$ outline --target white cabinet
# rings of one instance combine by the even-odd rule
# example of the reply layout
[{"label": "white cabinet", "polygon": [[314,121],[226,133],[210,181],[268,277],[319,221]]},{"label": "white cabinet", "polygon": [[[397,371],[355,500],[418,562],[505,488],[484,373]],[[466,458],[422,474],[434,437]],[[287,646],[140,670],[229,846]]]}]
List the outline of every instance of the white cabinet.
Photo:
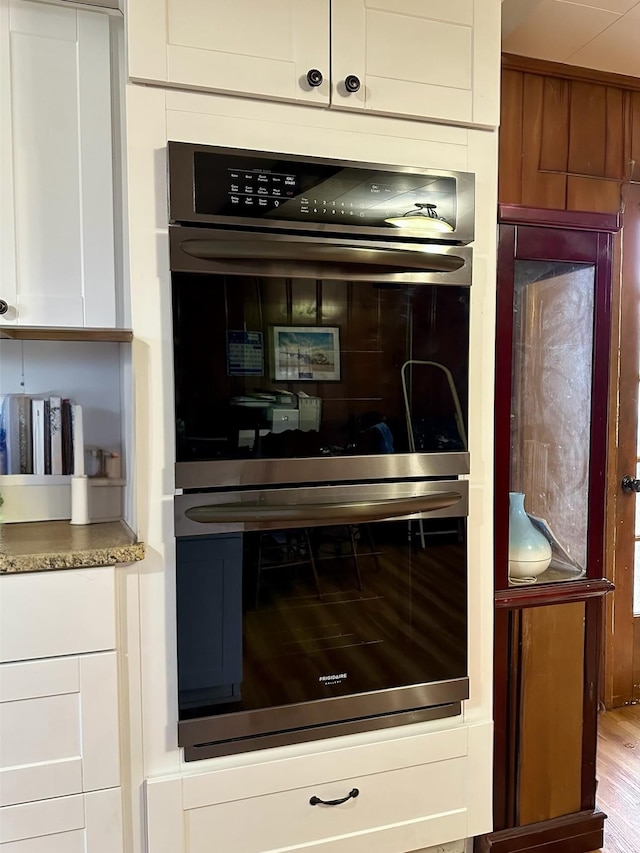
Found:
[{"label": "white cabinet", "polygon": [[[272,0],[267,6],[259,0],[235,0],[231,3],[220,0],[130,0],[127,10],[129,76],[136,80],[149,80],[181,86],[323,105],[329,104],[329,0]],[[318,69],[323,76],[322,85],[313,88],[306,80],[310,69]]]},{"label": "white cabinet", "polygon": [[[477,834],[487,822],[490,794],[484,781],[489,772],[491,734],[490,725],[413,734],[366,745],[336,748],[335,743],[325,752],[237,768],[230,768],[188,776],[147,781],[148,853],[207,853],[211,850],[232,850],[236,853],[264,853],[287,850],[322,851],[326,853],[390,853],[427,848]],[[311,804],[313,798],[345,801],[337,805]]]},{"label": "white cabinet", "polygon": [[[455,0],[426,3],[421,0],[278,0],[267,7],[259,0],[237,0],[233,3],[196,0],[131,0],[128,7],[128,56],[130,77],[137,81],[151,81],[188,88],[291,101],[317,106],[490,126],[498,124],[499,81],[500,7],[494,0]],[[307,75],[314,70],[321,73],[314,86]]]},{"label": "white cabinet", "polygon": [[80,795],[39,801],[6,808],[0,813],[0,853],[123,853],[121,789],[113,788]]},{"label": "white cabinet", "polygon": [[117,853],[122,850],[122,812],[120,784],[117,672],[115,642],[114,568],[6,575],[0,581],[0,853]]},{"label": "white cabinet", "polygon": [[115,327],[116,317],[111,99],[111,45],[109,16],[103,13],[21,0],[0,0],[0,297],[8,307],[0,317],[0,324],[90,327]]},{"label": "white cabinet", "polygon": [[30,661],[0,665],[0,807],[119,786],[116,654],[112,651],[98,654]]}]

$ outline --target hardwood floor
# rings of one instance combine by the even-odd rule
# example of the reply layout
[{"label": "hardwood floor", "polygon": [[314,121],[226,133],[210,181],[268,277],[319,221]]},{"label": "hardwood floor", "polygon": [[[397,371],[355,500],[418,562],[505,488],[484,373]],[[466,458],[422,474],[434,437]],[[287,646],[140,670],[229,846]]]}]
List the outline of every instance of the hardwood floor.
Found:
[{"label": "hardwood floor", "polygon": [[605,826],[605,841],[602,853],[633,853],[640,850],[640,824],[638,817],[640,810],[640,704],[602,713],[599,718],[598,757],[598,781],[597,804],[608,816]]}]

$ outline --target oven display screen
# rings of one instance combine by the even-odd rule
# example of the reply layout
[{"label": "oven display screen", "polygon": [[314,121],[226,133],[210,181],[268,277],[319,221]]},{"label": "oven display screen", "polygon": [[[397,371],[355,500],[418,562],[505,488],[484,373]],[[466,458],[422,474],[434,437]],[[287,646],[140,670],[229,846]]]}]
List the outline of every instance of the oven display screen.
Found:
[{"label": "oven display screen", "polygon": [[194,152],[195,211],[199,214],[296,222],[331,223],[394,228],[384,220],[416,212],[418,205],[435,205],[438,215],[455,225],[456,180],[452,177],[377,170],[365,167],[347,167],[280,159],[274,157],[222,154],[215,152]]}]

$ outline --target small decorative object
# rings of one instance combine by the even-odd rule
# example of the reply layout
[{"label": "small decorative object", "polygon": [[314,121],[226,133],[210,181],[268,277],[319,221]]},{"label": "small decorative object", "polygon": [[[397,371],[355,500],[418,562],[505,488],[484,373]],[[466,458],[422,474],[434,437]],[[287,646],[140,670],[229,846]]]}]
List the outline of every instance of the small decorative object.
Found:
[{"label": "small decorative object", "polygon": [[529,517],[524,507],[525,494],[520,492],[509,492],[510,507],[509,516],[509,579],[516,583],[531,583],[549,567],[552,554],[550,544],[543,534],[537,529]]},{"label": "small decorative object", "polygon": [[408,233],[419,235],[453,232],[454,228],[446,219],[438,214],[437,205],[429,203],[420,203],[416,202],[412,208],[400,216],[393,216],[383,220],[387,223],[403,229]]},{"label": "small decorative object", "polygon": [[340,360],[339,327],[319,326],[272,326],[271,330],[272,342],[272,378],[277,381],[340,381]]}]

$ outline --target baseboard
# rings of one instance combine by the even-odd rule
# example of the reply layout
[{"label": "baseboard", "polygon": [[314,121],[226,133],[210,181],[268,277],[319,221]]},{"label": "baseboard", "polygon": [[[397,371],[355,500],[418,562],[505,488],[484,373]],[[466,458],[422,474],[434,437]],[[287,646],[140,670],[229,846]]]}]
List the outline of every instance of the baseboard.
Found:
[{"label": "baseboard", "polygon": [[603,846],[603,829],[606,816],[602,811],[596,809],[592,811],[585,811],[529,825],[502,830],[476,838],[474,842],[474,853],[593,853]]}]

